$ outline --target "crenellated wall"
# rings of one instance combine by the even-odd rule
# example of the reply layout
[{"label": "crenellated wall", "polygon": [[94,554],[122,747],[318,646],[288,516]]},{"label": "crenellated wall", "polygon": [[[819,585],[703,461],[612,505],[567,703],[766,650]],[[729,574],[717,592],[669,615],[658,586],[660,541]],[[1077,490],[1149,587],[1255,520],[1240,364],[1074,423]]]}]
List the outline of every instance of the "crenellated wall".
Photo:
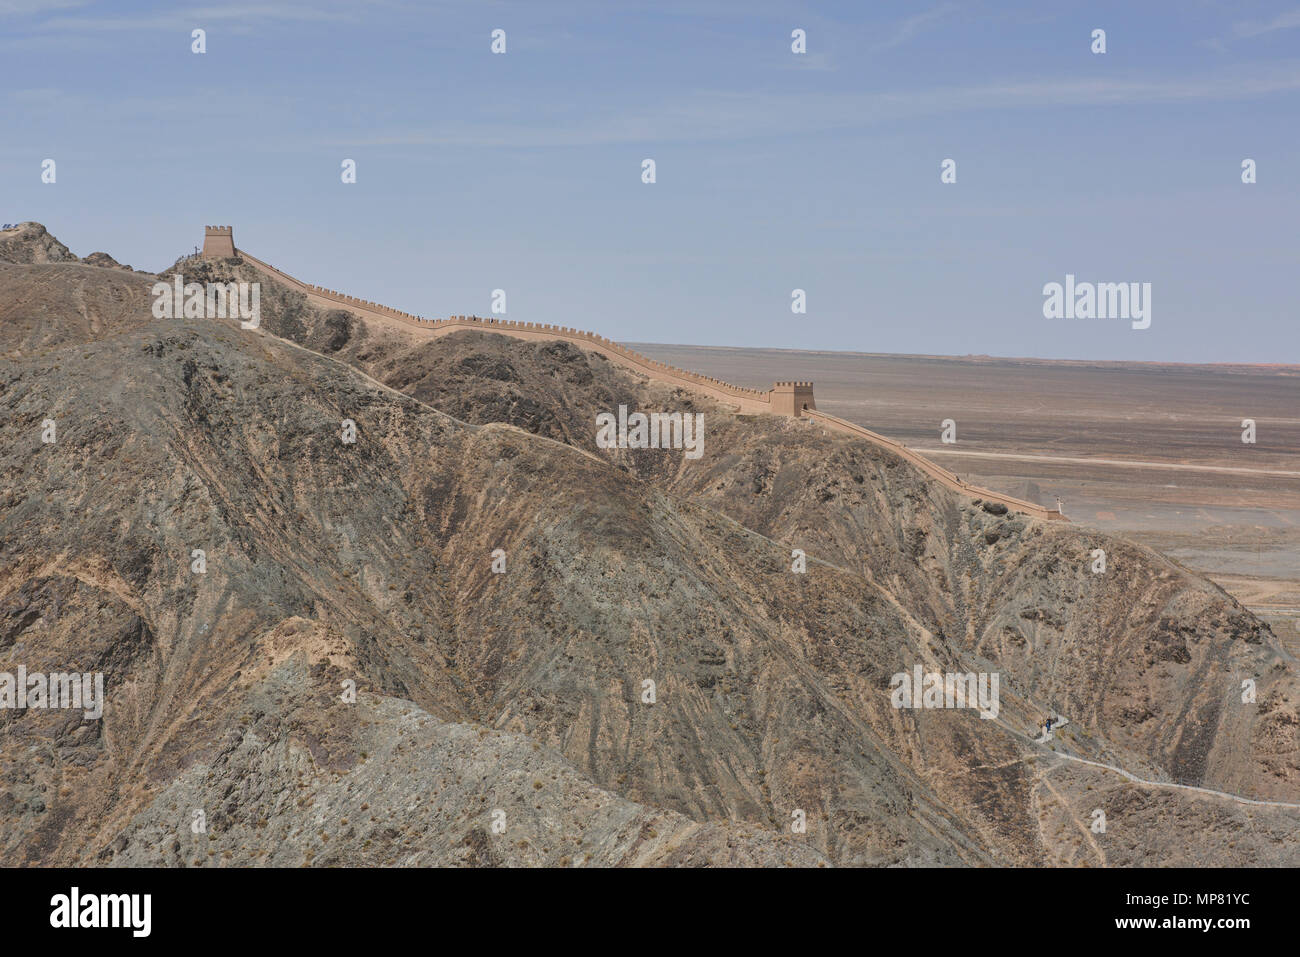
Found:
[{"label": "crenellated wall", "polygon": [[205,226],[205,236],[202,254],[203,258],[216,259],[234,258],[235,254],[235,248],[233,244],[233,226]]},{"label": "crenellated wall", "polygon": [[813,394],[813,382],[792,382],[776,382],[770,394],[770,403],[774,414],[798,417],[809,411],[816,411],[816,406]]},{"label": "crenellated wall", "polygon": [[[435,337],[463,329],[475,329],[531,340],[565,339],[608,358],[622,366],[662,382],[705,394],[745,414],[765,413],[805,418],[826,428],[866,440],[894,452],[952,490],[961,494],[1007,505],[1011,509],[1043,520],[1068,520],[1061,514],[1032,503],[964,483],[954,474],[895,441],[840,418],[816,410],[812,382],[780,381],[769,391],[754,390],[661,363],[592,332],[551,325],[492,318],[457,316],[444,319],[428,319],[301,281],[239,249],[238,256],[287,287],[303,293],[313,303],[328,308],[342,307],[379,321],[415,327]],[[232,227],[206,227],[203,258],[228,258],[236,255]]]},{"label": "crenellated wall", "polygon": [[[695,390],[734,407],[739,412],[750,414],[774,412],[770,392],[737,386],[712,377],[688,371],[654,360],[595,333],[569,327],[493,318],[458,316],[442,319],[428,319],[312,284],[304,283],[240,249],[239,256],[285,285],[306,295],[309,300],[326,307],[342,307],[384,320],[413,325],[436,336],[464,329],[479,329],[523,339],[543,340],[566,339],[652,378]],[[807,383],[808,395],[811,399],[811,383]]]}]

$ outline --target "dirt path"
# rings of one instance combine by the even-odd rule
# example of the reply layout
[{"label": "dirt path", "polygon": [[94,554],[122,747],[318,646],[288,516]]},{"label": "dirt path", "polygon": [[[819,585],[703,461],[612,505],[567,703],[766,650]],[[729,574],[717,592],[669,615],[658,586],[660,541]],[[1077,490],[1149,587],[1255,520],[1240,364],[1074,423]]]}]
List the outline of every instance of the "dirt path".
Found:
[{"label": "dirt path", "polygon": [[[1077,757],[1061,751],[1050,750],[1048,756],[1110,771],[1120,775],[1132,783],[1148,787],[1178,789],[1231,800],[1236,802],[1255,806],[1276,807],[1300,810],[1300,803],[1252,799],[1239,795],[1214,789],[1142,778],[1120,767]],[[1013,727],[1001,718],[995,718],[996,723],[1011,734],[1029,743],[1038,744],[1039,742]]]},{"label": "dirt path", "polygon": [[1296,803],[1250,799],[1242,796],[1213,789],[1167,782],[1153,781],[1141,778],[1119,767],[1076,757],[1062,752],[1054,752],[1053,756],[1062,759],[1111,771],[1122,776],[1131,782],[1144,786],[1185,790],[1215,797],[1224,798],[1240,803],[1256,806],[1276,807],[1300,810],[1300,803]]},{"label": "dirt path", "polygon": [[1103,867],[1107,865],[1105,853],[1093,836],[1089,823],[1082,820],[1075,815],[1069,803],[1050,782],[1047,777],[1046,768],[1037,777],[1038,782],[1053,795],[1067,817],[1084,836]]}]

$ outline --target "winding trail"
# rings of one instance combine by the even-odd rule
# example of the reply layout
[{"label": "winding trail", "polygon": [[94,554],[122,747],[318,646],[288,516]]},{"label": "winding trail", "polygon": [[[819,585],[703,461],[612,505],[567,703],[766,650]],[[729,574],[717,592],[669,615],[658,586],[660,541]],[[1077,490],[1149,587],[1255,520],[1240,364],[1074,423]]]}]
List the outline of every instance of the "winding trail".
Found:
[{"label": "winding trail", "polygon": [[1023,741],[1037,745],[1045,750],[1050,757],[1111,771],[1120,775],[1132,783],[1148,787],[1178,789],[1231,800],[1239,803],[1257,806],[1276,807],[1300,810],[1300,803],[1260,800],[1210,788],[1142,778],[1120,767],[1079,757],[1060,751],[1046,749],[1045,744],[1016,729],[1000,717],[994,719],[996,724]]},{"label": "winding trail", "polygon": [[1054,757],[1111,771],[1120,775],[1135,784],[1152,787],[1179,789],[1232,800],[1239,803],[1257,806],[1277,807],[1300,810],[1300,803],[1296,803],[1250,799],[1227,792],[1202,787],[1143,779],[1119,767],[1089,760],[1060,752],[1051,752]]}]

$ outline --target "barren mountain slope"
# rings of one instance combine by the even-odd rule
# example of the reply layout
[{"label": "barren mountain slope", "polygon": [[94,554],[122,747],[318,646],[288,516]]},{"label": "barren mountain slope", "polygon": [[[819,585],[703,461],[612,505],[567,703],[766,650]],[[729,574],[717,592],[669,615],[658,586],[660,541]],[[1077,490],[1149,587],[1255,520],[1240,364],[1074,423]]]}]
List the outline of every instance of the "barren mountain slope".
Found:
[{"label": "barren mountain slope", "polygon": [[[1294,662],[1282,654],[1269,631],[1218,588],[1151,551],[1114,538],[992,514],[936,487],[885,451],[817,430],[763,417],[709,416],[708,454],[697,464],[656,451],[607,452],[594,449],[594,415],[623,403],[640,409],[712,410],[709,400],[666,390],[563,343],[533,344],[479,333],[464,333],[425,343],[377,332],[347,314],[332,313],[328,326],[349,331],[325,344],[340,356],[433,405],[474,421],[505,421],[591,449],[676,492],[683,492],[768,535],[850,568],[884,585],[963,661],[973,650],[1023,687],[1031,703],[1026,728],[1053,707],[1072,716],[1087,739],[1074,742],[1074,752],[1141,771],[1147,776],[1294,802],[1300,757]],[[298,312],[295,322],[320,344],[322,317],[309,307]],[[1259,684],[1258,705],[1241,702],[1243,679]],[[1107,573],[1090,573],[1096,547],[1107,550]]]},{"label": "barren mountain slope", "polygon": [[[103,723],[88,725],[61,711],[5,712],[4,778],[10,797],[9,848],[23,860],[69,861],[100,853],[147,803],[143,780],[165,786],[194,762],[210,762],[248,709],[243,688],[303,643],[311,661],[334,658],[364,687],[410,699],[441,719],[479,718],[505,729],[531,731],[625,794],[706,818],[740,817],[774,828],[798,806],[819,822],[838,814],[842,834],[823,823],[807,841],[888,862],[903,848],[931,859],[982,859],[985,852],[941,802],[880,746],[868,723],[899,721],[871,686],[868,640],[895,646],[908,629],[893,607],[841,573],[801,579],[785,574],[779,549],[729,522],[682,505],[580,451],[503,427],[470,429],[294,346],[210,321],[160,321],[5,369],[4,607],[7,658],[35,671],[104,671],[109,697]],[[854,664],[861,716],[831,698],[806,657],[833,657],[821,628],[805,649],[812,620],[830,622],[829,635],[864,635],[837,657]],[[511,568],[501,576],[489,570],[491,548],[504,547]],[[735,670],[739,687],[732,701],[713,689]],[[344,417],[359,427],[354,447],[339,441]],[[659,684],[655,706],[638,699],[646,678]],[[58,422],[57,442],[41,443],[44,420]],[[190,569],[195,548],[205,550],[206,572]],[[50,738],[71,751],[34,754]],[[877,803],[895,809],[884,821],[872,820]],[[831,755],[850,741],[855,753],[837,761]]]},{"label": "barren mountain slope", "polygon": [[[1148,549],[1106,535],[995,514],[931,484],[889,452],[800,423],[723,413],[711,400],[658,386],[564,342],[532,343],[486,333],[463,332],[428,342],[368,334],[370,328],[345,312],[321,317],[308,305],[285,330],[437,408],[470,422],[507,422],[600,454],[655,485],[721,512],[764,535],[856,572],[886,588],[921,624],[963,659],[972,654],[1009,674],[1042,714],[1053,707],[1119,751],[1111,756],[1172,780],[1287,801],[1300,792],[1300,692],[1294,665],[1265,626],[1216,586]],[[707,454],[697,462],[657,450],[606,451],[595,448],[595,415],[623,404],[634,410],[705,411]],[[1245,678],[1258,684],[1258,705],[1240,701]],[[1106,573],[1092,574],[1096,548],[1106,551]],[[1106,748],[1080,745],[1087,756],[1105,757]],[[319,329],[347,330],[323,342]]]},{"label": "barren mountain slope", "polygon": [[75,263],[24,265],[0,261],[0,359],[36,355],[58,346],[91,341],[145,323],[151,318],[149,290],[156,277]]},{"label": "barren mountain slope", "polygon": [[[55,265],[46,315],[29,306],[0,316],[42,347],[0,364],[0,669],[104,671],[108,702],[101,722],[60,711],[0,711],[0,862],[533,863],[785,863],[1211,863],[1296,864],[1296,811],[1129,783],[1111,772],[1066,763],[1028,738],[1051,702],[1073,719],[1053,747],[1141,774],[1297,802],[1295,665],[1281,660],[1272,637],[1222,593],[1143,549],[1104,540],[1114,575],[1090,576],[1082,533],[991,514],[936,488],[894,456],[787,419],[731,417],[705,401],[668,393],[570,347],[470,333],[418,346],[339,312],[322,314],[263,280],[263,333],[218,320],[152,320],[146,304],[88,322],[72,291],[150,278],[77,264]],[[705,456],[595,450],[593,415],[622,403],[644,410],[698,408],[706,413]],[[1001,712],[995,721],[968,710],[894,710],[888,678],[917,664],[936,671],[1002,671]],[[186,281],[235,278],[239,265],[184,263]],[[1110,836],[1087,831],[1091,802],[1104,802]],[[1259,680],[1259,704],[1239,704],[1240,675]],[[808,574],[790,573],[790,548],[809,551]],[[201,842],[189,828],[194,809],[210,822]],[[339,700],[345,678],[361,689],[356,705]],[[790,833],[794,810],[807,813],[807,834]],[[40,441],[46,418],[59,426],[54,444]],[[493,809],[505,810],[506,833],[491,831]],[[494,548],[505,549],[506,572],[492,573]],[[355,445],[341,440],[344,419],[357,424]],[[192,572],[193,549],[205,550],[206,572]],[[359,369],[415,394],[385,389]]]},{"label": "barren mountain slope", "polygon": [[[34,672],[103,671],[108,696],[103,722],[85,723],[76,712],[30,710],[2,712],[6,860],[81,862],[129,838],[133,818],[197,764],[214,767],[252,733],[264,746],[307,749],[320,778],[357,764],[362,717],[337,700],[344,677],[380,694],[411,699],[439,720],[472,717],[495,672],[512,670],[523,649],[548,664],[537,678],[566,685],[577,667],[603,671],[604,682],[587,690],[602,710],[624,713],[624,747],[657,732],[631,693],[649,661],[629,675],[614,667],[628,638],[606,618],[641,598],[606,566],[625,563],[618,544],[633,543],[656,559],[635,587],[668,592],[671,576],[713,577],[689,556],[725,549],[699,541],[721,535],[690,516],[642,529],[637,516],[673,506],[648,487],[626,488],[616,472],[574,450],[505,428],[470,429],[368,382],[350,370],[275,340],[208,322],[159,323],[57,354],[57,365],[22,359],[5,370],[2,610],[5,658]],[[227,818],[277,811],[287,829],[302,829],[321,809],[302,804],[289,757],[271,767],[259,802],[225,807]],[[572,553],[599,528],[609,532],[605,546],[559,577],[526,573],[530,566]],[[318,680],[291,708],[266,704],[289,665]],[[487,542],[505,547],[519,571],[492,577]],[[548,798],[544,809],[571,830],[587,823],[562,800]],[[452,853],[446,832],[420,833],[426,858]],[[378,753],[399,760],[402,728],[394,725]],[[348,416],[358,424],[357,444],[342,444],[338,425]],[[575,492],[536,489],[550,477],[568,475]],[[54,444],[39,440],[47,417],[60,425]],[[766,546],[727,526],[750,553]],[[192,571],[193,549],[204,549],[205,572]],[[474,613],[481,590],[494,615]],[[590,618],[585,639],[568,618]],[[577,585],[593,591],[588,599],[564,592]],[[566,621],[544,626],[549,608]],[[497,769],[519,778],[528,766]],[[465,827],[485,826],[486,810]],[[684,796],[696,783],[676,779]]]},{"label": "barren mountain slope", "polygon": [[0,261],[8,263],[33,264],[77,262],[79,258],[48,232],[43,225],[33,222],[24,222],[9,230],[0,231]]}]

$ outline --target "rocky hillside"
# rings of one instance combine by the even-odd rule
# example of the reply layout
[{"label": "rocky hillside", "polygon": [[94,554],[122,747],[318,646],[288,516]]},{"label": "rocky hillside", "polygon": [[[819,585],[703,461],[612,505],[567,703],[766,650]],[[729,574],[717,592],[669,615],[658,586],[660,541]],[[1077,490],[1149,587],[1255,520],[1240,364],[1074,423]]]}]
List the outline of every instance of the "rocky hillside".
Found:
[{"label": "rocky hillside", "polygon": [[23,264],[37,264],[79,262],[78,257],[49,233],[42,224],[26,221],[9,230],[0,231],[0,262]]},{"label": "rocky hillside", "polygon": [[[1068,527],[1033,524],[951,495],[887,452],[794,420],[732,416],[705,399],[661,388],[571,346],[463,332],[428,342],[314,307],[238,262],[179,264],[187,281],[261,280],[262,330],[215,319],[154,320],[149,309],[150,275],[36,256],[54,240],[28,223],[29,239],[0,262],[0,455],[0,672],[103,672],[107,703],[99,721],[65,710],[0,710],[0,864],[305,864],[791,865],[1300,863],[1296,811],[1135,782],[1062,755],[1118,766],[1139,777],[1300,804],[1297,673],[1270,633],[1221,591],[1150,551]],[[618,407],[705,413],[705,455],[597,449],[593,417]],[[1000,712],[894,709],[889,678],[920,663],[928,671],[999,672]],[[1048,745],[1032,741],[1048,708],[1072,722]],[[1107,573],[1089,572],[1092,549],[1107,550]],[[807,573],[791,572],[793,548],[807,551]],[[1240,702],[1244,678],[1257,682],[1256,703]],[[1090,830],[1096,808],[1105,811],[1107,832]]]}]

